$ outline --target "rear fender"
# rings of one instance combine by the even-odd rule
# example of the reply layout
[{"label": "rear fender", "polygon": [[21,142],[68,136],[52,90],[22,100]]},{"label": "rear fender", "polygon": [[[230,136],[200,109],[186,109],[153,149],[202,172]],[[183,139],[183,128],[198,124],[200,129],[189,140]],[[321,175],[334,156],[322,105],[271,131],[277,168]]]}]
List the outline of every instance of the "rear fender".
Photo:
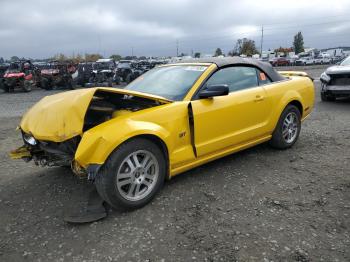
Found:
[{"label": "rear fender", "polygon": [[[287,105],[295,101],[299,102],[302,106],[302,108],[304,108],[303,99],[299,93],[297,91],[293,90],[288,90],[283,96],[276,107],[276,111],[275,109],[273,113],[274,114],[271,119],[275,120],[272,123],[271,130],[274,130],[284,109],[288,106]],[[301,116],[303,117],[303,112],[301,112]],[[304,111],[304,109],[301,110]]]}]

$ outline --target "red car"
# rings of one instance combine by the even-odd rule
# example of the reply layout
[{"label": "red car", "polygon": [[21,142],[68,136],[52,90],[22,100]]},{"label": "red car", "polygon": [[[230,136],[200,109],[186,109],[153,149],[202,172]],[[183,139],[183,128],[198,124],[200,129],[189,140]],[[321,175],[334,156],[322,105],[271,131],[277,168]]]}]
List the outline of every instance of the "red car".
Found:
[{"label": "red car", "polygon": [[290,63],[290,61],[284,57],[280,57],[275,59],[271,62],[272,66],[288,66]]}]

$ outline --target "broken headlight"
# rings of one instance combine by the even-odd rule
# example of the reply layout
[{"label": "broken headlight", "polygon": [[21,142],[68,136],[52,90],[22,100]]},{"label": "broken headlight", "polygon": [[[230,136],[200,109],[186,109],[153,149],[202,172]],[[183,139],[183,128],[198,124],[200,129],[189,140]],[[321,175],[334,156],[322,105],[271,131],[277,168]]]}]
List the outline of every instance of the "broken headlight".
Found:
[{"label": "broken headlight", "polygon": [[31,135],[29,134],[23,133],[23,137],[24,141],[30,145],[35,146],[37,144],[37,140]]},{"label": "broken headlight", "polygon": [[324,83],[328,83],[331,79],[325,72],[323,72],[320,77],[320,80]]}]

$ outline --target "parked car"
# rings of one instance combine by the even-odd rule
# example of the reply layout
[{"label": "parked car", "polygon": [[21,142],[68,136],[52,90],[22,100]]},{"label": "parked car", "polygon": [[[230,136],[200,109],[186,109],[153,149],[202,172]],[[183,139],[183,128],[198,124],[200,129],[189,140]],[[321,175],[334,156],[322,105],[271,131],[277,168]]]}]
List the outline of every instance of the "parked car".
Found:
[{"label": "parked car", "polygon": [[326,71],[322,73],[320,78],[321,84],[321,97],[322,101],[333,101],[337,99],[335,98],[342,97],[350,97],[350,55],[338,65],[329,67]]},{"label": "parked car", "polygon": [[31,62],[30,60],[19,60],[21,61],[12,62],[7,69],[4,74],[2,79],[2,87],[5,92],[12,92],[17,89],[22,90],[26,92],[30,92],[33,87],[37,86],[40,78],[40,76],[38,72]]},{"label": "parked car", "polygon": [[312,65],[316,63],[315,62],[313,58],[311,57],[302,57],[300,58],[295,61],[295,65],[300,66]]},{"label": "parked car", "polygon": [[173,65],[166,65],[155,68],[144,74],[142,78],[129,84],[125,89],[111,88],[96,88],[75,90],[45,97],[30,109],[23,117],[19,126],[25,145],[11,153],[12,158],[23,158],[27,161],[33,159],[35,163],[49,166],[62,165],[71,165],[75,173],[86,176],[94,182],[101,198],[114,208],[138,208],[150,202],[163,185],[163,181],[190,169],[227,155],[267,141],[275,148],[284,149],[292,147],[299,137],[302,121],[311,113],[314,103],[314,86],[310,78],[303,76],[293,76],[293,72],[288,72],[288,79],[273,69],[271,65],[254,60],[236,57],[232,58],[215,58],[191,60]]},{"label": "parked car", "polygon": [[276,58],[271,62],[272,66],[287,66],[291,63],[290,62],[287,58],[283,57],[279,57],[277,58]]},{"label": "parked car", "polygon": [[114,60],[112,59],[98,59],[92,66],[92,71],[91,75],[89,79],[89,83],[92,83],[94,86],[99,85],[106,85],[110,87],[114,86],[113,85],[113,81],[117,82],[118,85],[118,83],[117,79],[115,77],[116,68],[116,64]]},{"label": "parked car", "polygon": [[317,64],[329,64],[331,63],[331,59],[330,56],[325,56],[319,55],[321,56],[318,56],[314,59],[314,63]]},{"label": "parked car", "polygon": [[68,61],[51,61],[46,66],[45,65],[41,71],[41,86],[43,89],[50,90],[61,87],[70,89],[74,89],[75,88],[72,76],[76,69],[75,65],[72,62]]}]

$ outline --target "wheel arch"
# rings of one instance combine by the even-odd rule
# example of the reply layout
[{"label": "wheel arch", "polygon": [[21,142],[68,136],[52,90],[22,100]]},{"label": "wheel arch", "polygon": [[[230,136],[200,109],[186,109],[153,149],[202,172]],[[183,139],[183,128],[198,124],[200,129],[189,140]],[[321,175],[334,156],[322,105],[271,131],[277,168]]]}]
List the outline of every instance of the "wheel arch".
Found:
[{"label": "wheel arch", "polygon": [[169,173],[170,161],[169,153],[171,145],[169,138],[169,132],[162,127],[153,123],[137,121],[127,121],[122,129],[116,134],[114,125],[108,125],[102,134],[98,131],[101,130],[97,127],[85,132],[75,154],[75,159],[82,167],[86,168],[90,165],[96,164],[101,166],[105,164],[110,155],[123,144],[135,138],[144,138],[149,140],[156,144],[164,154],[165,160],[166,158],[167,172],[166,177],[169,178],[170,172]]},{"label": "wheel arch", "polygon": [[302,104],[299,100],[295,99],[291,101],[285,106],[285,108],[289,105],[293,105],[297,107],[300,113],[301,117],[303,116],[303,109],[304,111],[303,106]]},{"label": "wheel arch", "polygon": [[302,100],[299,94],[295,92],[291,93],[293,94],[287,93],[281,101],[278,107],[276,108],[279,108],[275,111],[275,115],[273,118],[274,120],[273,125],[272,132],[274,131],[283,112],[288,105],[293,105],[297,107],[300,113],[301,117],[302,118],[303,118],[303,114],[304,108],[302,101]]},{"label": "wheel arch", "polygon": [[[138,138],[143,138],[148,140],[152,142],[160,148],[160,149],[164,155],[166,162],[166,171],[167,169],[166,179],[170,180],[170,171],[169,166],[170,168],[169,153],[168,147],[166,144],[160,137],[154,134],[144,133],[146,134],[140,134],[129,138],[122,143],[120,144],[123,144],[131,140]],[[120,146],[119,144],[118,148]]]}]

